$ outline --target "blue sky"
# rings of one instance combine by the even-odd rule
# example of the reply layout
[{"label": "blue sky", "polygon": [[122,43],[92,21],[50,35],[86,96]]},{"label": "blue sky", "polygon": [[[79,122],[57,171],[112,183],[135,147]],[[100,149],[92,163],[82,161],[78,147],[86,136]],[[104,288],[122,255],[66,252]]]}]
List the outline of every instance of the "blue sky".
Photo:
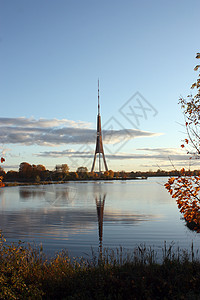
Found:
[{"label": "blue sky", "polygon": [[97,108],[97,82],[100,78],[100,96],[102,123],[104,130],[104,143],[109,169],[130,171],[143,170],[172,169],[170,159],[177,168],[188,165],[188,158],[180,147],[185,136],[184,122],[178,100],[181,95],[185,97],[190,93],[190,87],[197,77],[193,69],[197,62],[195,57],[200,48],[198,34],[200,1],[196,0],[188,1],[182,0],[170,1],[155,0],[129,1],[105,1],[31,0],[0,0],[0,91],[1,107],[0,124],[1,128],[0,137],[1,152],[7,158],[3,166],[6,169],[17,169],[22,160],[34,164],[43,164],[51,170],[56,164],[67,163],[72,171],[82,165],[91,168],[95,145],[95,135]]}]

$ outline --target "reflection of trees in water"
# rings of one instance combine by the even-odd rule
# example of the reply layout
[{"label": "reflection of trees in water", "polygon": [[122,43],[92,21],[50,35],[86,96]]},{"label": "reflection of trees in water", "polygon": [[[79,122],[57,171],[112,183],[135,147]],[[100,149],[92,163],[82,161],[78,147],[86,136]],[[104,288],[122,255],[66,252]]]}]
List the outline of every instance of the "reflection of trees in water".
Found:
[{"label": "reflection of trees in water", "polygon": [[61,207],[72,202],[74,200],[76,193],[76,189],[68,186],[63,187],[59,187],[56,185],[51,184],[53,185],[49,186],[33,187],[20,187],[19,190],[20,199],[25,200],[38,197],[39,198],[46,199],[44,200],[50,204],[50,205],[58,207],[61,206]]},{"label": "reflection of trees in water", "polygon": [[28,187],[21,187],[20,186],[19,191],[20,198],[25,200],[31,198],[40,197],[44,196],[45,192],[43,189],[41,189],[30,187],[32,188]]},{"label": "reflection of trees in water", "polygon": [[69,186],[61,188],[57,188],[53,186],[52,190],[48,190],[45,195],[45,199],[51,206],[58,207],[64,207],[69,204],[72,203],[76,196],[76,189],[72,187]]},{"label": "reflection of trees in water", "polygon": [[4,189],[0,189],[0,204],[2,208],[4,208],[6,203],[5,194],[3,190]]},{"label": "reflection of trees in water", "polygon": [[27,209],[21,211],[17,213],[7,212],[9,213],[0,212],[0,227],[4,233],[6,238],[23,239],[25,237],[33,238],[42,237],[45,243],[46,238],[54,243],[57,238],[66,238],[66,239],[70,236],[82,233],[85,233],[93,229],[96,222],[96,215],[95,211],[82,210],[78,210],[58,209],[52,210],[42,209],[34,211]]},{"label": "reflection of trees in water", "polygon": [[0,195],[1,197],[4,193],[4,190],[2,189],[0,189]]},{"label": "reflection of trees in water", "polygon": [[[105,185],[101,184],[95,183],[95,187],[91,189],[88,184],[83,183],[78,185],[78,193],[76,197],[75,185],[71,184],[40,186],[23,186],[15,188],[17,193],[20,192],[21,199],[25,199],[28,205],[19,205],[19,207],[13,210],[8,207],[10,211],[0,211],[0,227],[5,233],[5,237],[13,239],[14,238],[24,240],[24,238],[33,239],[42,238],[44,243],[51,246],[59,240],[63,240],[64,247],[71,247],[73,239],[72,235],[77,235],[74,239],[76,240],[73,246],[79,248],[82,243],[90,248],[91,244],[96,244],[97,236],[99,240],[99,252],[101,255],[103,246],[105,244],[105,229],[112,234],[112,244],[116,242],[117,229],[125,224],[129,226],[137,225],[140,223],[154,219],[157,216],[141,214],[134,214],[130,211],[118,210],[110,206],[110,196],[107,198]],[[33,197],[38,196],[39,207],[34,203]],[[119,234],[124,238],[125,231],[122,230]],[[91,233],[89,242],[86,234],[90,234]],[[105,228],[102,226],[106,224],[111,225]],[[73,201],[73,205],[69,205],[69,201]],[[27,201],[32,197],[31,204]],[[14,200],[16,196],[12,196]],[[107,204],[105,212],[105,204]],[[3,193],[3,188],[0,192]]]}]

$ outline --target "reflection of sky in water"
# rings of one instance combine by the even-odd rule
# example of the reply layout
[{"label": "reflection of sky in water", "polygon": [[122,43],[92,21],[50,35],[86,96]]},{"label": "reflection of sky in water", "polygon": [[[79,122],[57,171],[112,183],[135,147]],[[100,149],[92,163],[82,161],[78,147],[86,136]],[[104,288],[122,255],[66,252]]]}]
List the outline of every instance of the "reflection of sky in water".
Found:
[{"label": "reflection of sky in water", "polygon": [[0,227],[3,231],[5,237],[9,240],[35,241],[37,243],[42,243],[46,252],[53,253],[67,247],[72,255],[83,255],[83,253],[90,253],[91,247],[97,248],[99,240],[98,231],[98,221],[96,204],[95,199],[105,194],[106,195],[103,218],[103,246],[108,247],[116,247],[120,245],[126,248],[132,248],[144,242],[148,245],[153,245],[156,247],[163,246],[164,241],[170,242],[174,241],[180,246],[186,248],[191,245],[193,239],[195,246],[199,246],[199,238],[197,234],[190,231],[185,227],[175,202],[160,183],[164,183],[166,179],[155,178],[146,180],[101,182],[72,182],[60,185],[30,186],[12,187],[0,189]]}]

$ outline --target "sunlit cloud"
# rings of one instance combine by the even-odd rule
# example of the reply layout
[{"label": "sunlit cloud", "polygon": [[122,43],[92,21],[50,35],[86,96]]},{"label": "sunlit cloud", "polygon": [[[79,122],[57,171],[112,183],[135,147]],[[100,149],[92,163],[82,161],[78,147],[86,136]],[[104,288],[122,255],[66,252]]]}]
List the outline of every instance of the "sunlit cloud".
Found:
[{"label": "sunlit cloud", "polygon": [[[26,145],[55,146],[66,144],[94,144],[96,140],[96,129],[91,128],[91,125],[92,124],[80,121],[77,122],[65,119],[57,120],[59,119],[41,119],[37,120],[33,118],[26,118],[23,117],[19,118],[0,118],[0,144],[17,144]],[[130,140],[135,138],[146,137],[150,137],[160,135],[160,133],[155,133],[134,129],[124,129],[120,130],[111,130],[103,131],[104,141],[105,144],[111,144],[120,142],[122,140]]]},{"label": "sunlit cloud", "polygon": [[87,128],[91,126],[91,123],[80,121],[76,121],[65,119],[60,119],[60,120],[55,118],[53,119],[47,119],[41,118],[37,120],[38,119],[31,118],[20,117],[16,118],[0,118],[0,126],[2,127],[6,126],[19,127],[38,128],[43,128],[56,127],[63,126],[79,128]]},{"label": "sunlit cloud", "polygon": [[155,159],[161,160],[165,160],[170,161],[170,160],[179,161],[184,161],[190,159],[190,156],[183,150],[176,148],[140,148],[136,150],[142,153],[140,154],[136,154],[138,158]]},{"label": "sunlit cloud", "polygon": [[78,151],[71,149],[65,149],[67,150],[59,151],[46,151],[35,154],[36,156],[43,157],[50,157],[54,158],[63,157],[77,157],[86,158],[90,158],[94,156],[94,151]]},{"label": "sunlit cloud", "polygon": [[[189,156],[182,151],[178,149],[174,148],[140,148],[142,149],[137,149],[132,153],[126,153],[122,152],[115,154],[106,154],[106,158],[113,160],[142,160],[146,159],[149,161],[155,160],[162,161],[166,161],[167,159],[168,163],[170,160],[175,161],[184,161],[189,159]],[[58,151],[46,151],[35,154],[36,156],[47,157],[57,158],[58,157],[65,157],[86,158],[92,158],[94,155],[94,151],[77,151],[73,149],[64,149],[66,150]],[[136,153],[139,151],[141,153]]]},{"label": "sunlit cloud", "polygon": [[7,165],[7,164],[3,166],[3,169],[7,171],[10,170],[15,170],[15,171],[19,169],[19,165],[15,164],[11,165]]}]

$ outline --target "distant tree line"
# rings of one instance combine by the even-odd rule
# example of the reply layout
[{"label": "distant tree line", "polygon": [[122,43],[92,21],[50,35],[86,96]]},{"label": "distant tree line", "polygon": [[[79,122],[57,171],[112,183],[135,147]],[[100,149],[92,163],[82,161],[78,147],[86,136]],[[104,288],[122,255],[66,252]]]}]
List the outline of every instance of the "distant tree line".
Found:
[{"label": "distant tree line", "polygon": [[[67,164],[56,165],[53,171],[47,170],[45,166],[40,164],[38,165],[32,165],[26,162],[22,162],[19,166],[19,170],[15,171],[11,170],[6,173],[2,167],[0,167],[0,175],[3,179],[4,182],[34,182],[36,183],[52,181],[58,181],[81,180],[96,180],[100,178],[103,179],[129,179],[150,177],[173,176],[180,176],[180,171],[176,170],[168,171],[164,171],[159,169],[156,171],[150,171],[146,172],[138,171],[134,172],[134,171],[130,172],[120,171],[115,172],[111,170],[104,172],[100,174],[97,172],[89,172],[87,168],[82,166],[77,168],[76,172],[70,172]],[[193,171],[193,175],[197,175],[200,174],[200,170]],[[189,170],[186,175],[190,174]]]}]

